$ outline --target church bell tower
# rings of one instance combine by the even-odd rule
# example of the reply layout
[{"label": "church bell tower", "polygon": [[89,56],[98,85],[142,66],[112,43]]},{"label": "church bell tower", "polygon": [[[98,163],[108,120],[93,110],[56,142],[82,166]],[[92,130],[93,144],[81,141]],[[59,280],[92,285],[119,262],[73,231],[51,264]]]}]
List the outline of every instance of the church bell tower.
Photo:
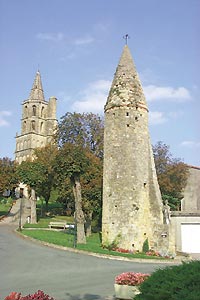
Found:
[{"label": "church bell tower", "polygon": [[15,158],[16,162],[20,163],[28,158],[32,159],[35,148],[42,147],[46,145],[51,142],[55,129],[57,125],[56,112],[56,97],[51,97],[48,102],[45,100],[42,85],[41,76],[39,71],[37,71],[33,85],[30,93],[29,98],[22,103],[21,134],[16,136],[16,143]]}]

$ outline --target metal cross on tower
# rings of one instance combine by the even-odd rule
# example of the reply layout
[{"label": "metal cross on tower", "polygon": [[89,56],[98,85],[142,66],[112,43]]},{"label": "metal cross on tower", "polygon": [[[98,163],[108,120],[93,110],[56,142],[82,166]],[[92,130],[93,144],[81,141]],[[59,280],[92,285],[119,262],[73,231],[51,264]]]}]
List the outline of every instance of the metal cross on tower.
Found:
[{"label": "metal cross on tower", "polygon": [[130,37],[127,33],[124,37],[123,35],[123,39],[125,39],[125,43],[127,46],[128,42],[128,39],[130,39]]}]

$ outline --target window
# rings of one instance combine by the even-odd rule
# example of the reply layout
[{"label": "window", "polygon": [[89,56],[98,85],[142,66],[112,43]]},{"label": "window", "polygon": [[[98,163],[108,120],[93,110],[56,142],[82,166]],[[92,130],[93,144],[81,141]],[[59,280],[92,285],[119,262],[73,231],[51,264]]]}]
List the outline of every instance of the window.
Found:
[{"label": "window", "polygon": [[31,121],[31,128],[34,132],[35,130],[35,121],[33,121],[35,120]]},{"label": "window", "polygon": [[33,111],[31,112],[33,112],[33,116],[36,116],[36,106],[34,104],[32,107]]},{"label": "window", "polygon": [[44,107],[42,107],[41,112],[41,117],[44,117]]},{"label": "window", "polygon": [[40,131],[42,134],[43,130],[43,122],[41,122],[40,127]]},{"label": "window", "polygon": [[26,130],[26,121],[24,121],[23,124],[23,131],[25,134]]},{"label": "window", "polygon": [[28,109],[26,105],[24,108],[24,117],[27,117],[28,115]]}]

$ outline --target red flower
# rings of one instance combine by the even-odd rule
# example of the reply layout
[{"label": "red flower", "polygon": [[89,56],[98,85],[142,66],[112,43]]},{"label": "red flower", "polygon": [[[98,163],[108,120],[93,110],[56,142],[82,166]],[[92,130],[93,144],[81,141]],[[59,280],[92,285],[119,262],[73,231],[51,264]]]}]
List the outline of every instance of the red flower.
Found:
[{"label": "red flower", "polygon": [[127,273],[123,273],[115,277],[115,283],[121,285],[127,285],[132,286],[139,285],[146,279],[151,275],[142,273],[129,272],[125,272]]}]

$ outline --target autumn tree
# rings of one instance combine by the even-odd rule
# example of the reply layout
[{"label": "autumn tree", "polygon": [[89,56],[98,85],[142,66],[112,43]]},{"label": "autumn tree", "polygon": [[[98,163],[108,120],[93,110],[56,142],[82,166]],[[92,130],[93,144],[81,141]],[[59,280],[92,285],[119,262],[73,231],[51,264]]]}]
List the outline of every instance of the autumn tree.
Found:
[{"label": "autumn tree", "polygon": [[4,191],[8,190],[12,191],[16,186],[18,182],[18,179],[16,173],[16,165],[14,161],[7,157],[5,157],[0,159],[0,194],[2,195]]},{"label": "autumn tree", "polygon": [[183,190],[186,184],[188,176],[188,169],[187,165],[177,158],[173,158],[170,152],[170,147],[162,142],[160,140],[154,147],[153,145],[153,150],[156,169],[159,184],[163,200],[168,200],[170,206],[172,210],[179,210],[180,202],[183,197]]},{"label": "autumn tree", "polygon": [[56,137],[59,147],[62,147],[66,143],[70,143],[75,145],[79,145],[80,147],[88,149],[98,157],[103,158],[103,138],[104,126],[103,121],[101,117],[95,114],[91,113],[78,113],[74,112],[74,113],[67,112],[61,119],[60,123],[59,123],[57,132]]}]

